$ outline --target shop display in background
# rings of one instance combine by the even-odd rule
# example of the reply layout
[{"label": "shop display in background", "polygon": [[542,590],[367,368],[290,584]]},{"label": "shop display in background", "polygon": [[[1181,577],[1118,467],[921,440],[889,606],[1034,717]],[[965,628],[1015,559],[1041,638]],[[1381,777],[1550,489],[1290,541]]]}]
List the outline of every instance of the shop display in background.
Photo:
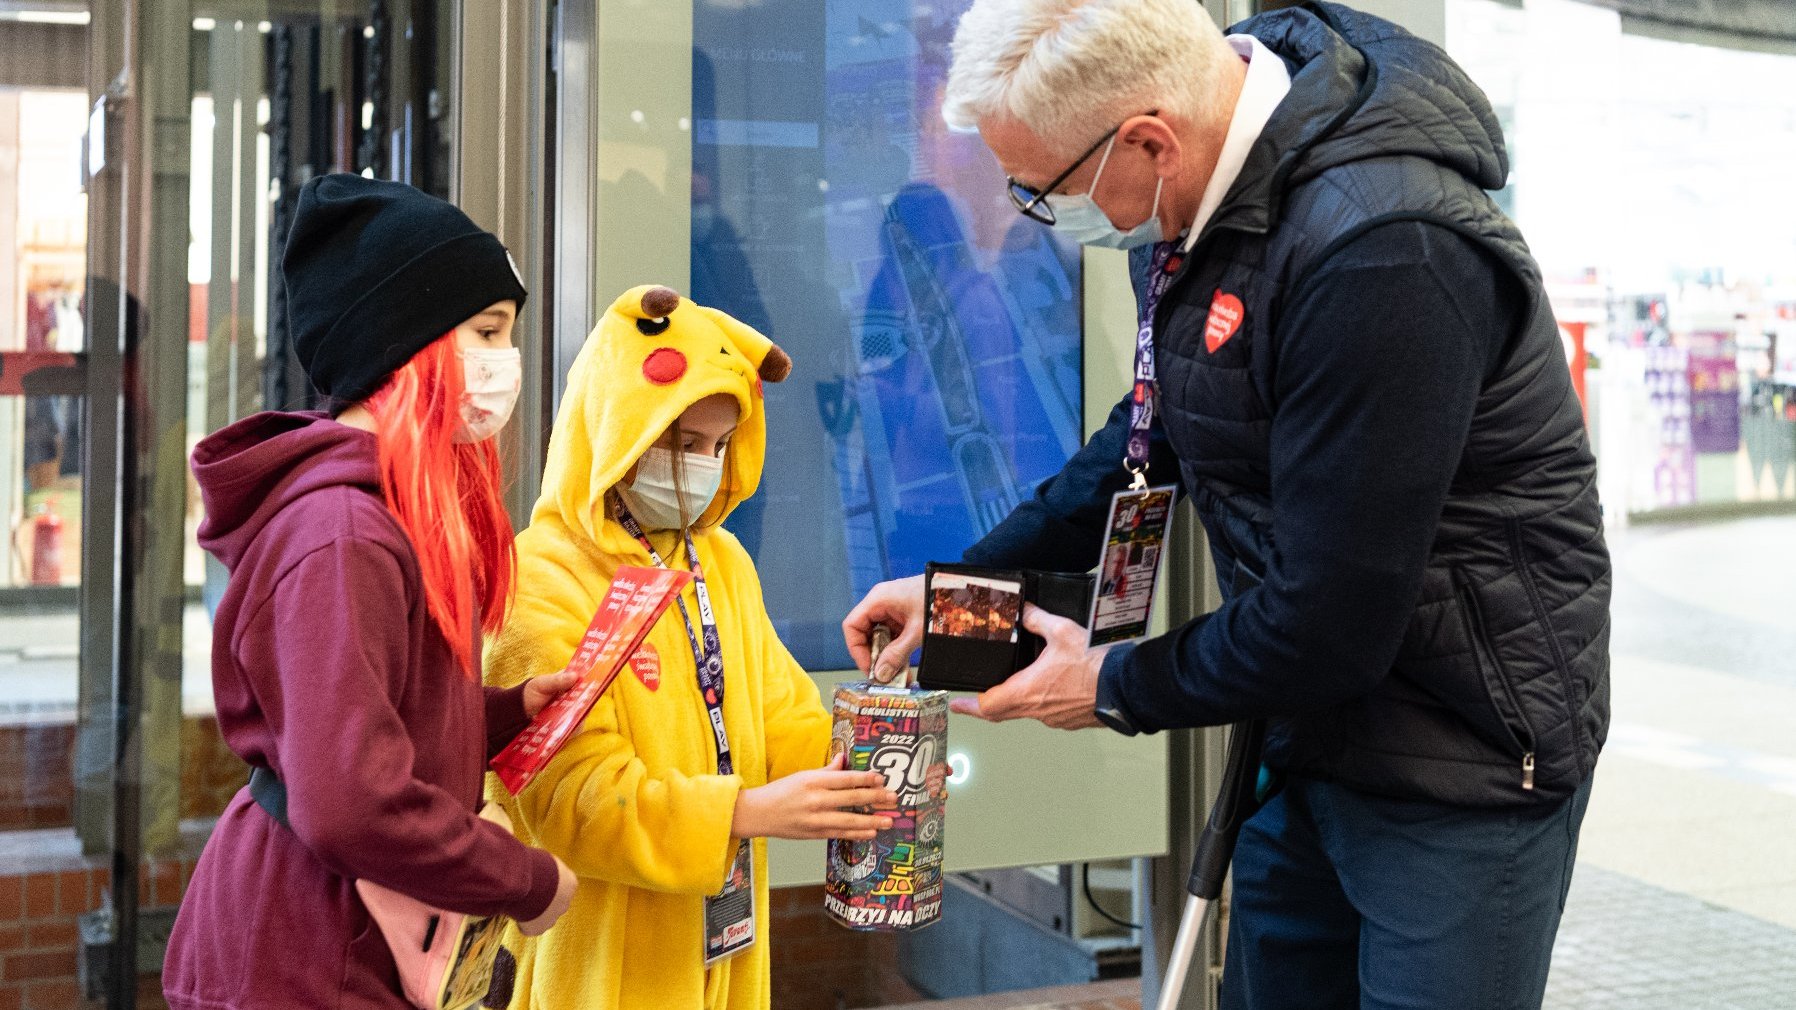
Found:
[{"label": "shop display in background", "polygon": [[1645,384],[1658,438],[1658,451],[1652,461],[1653,506],[1676,506],[1692,504],[1696,501],[1696,468],[1691,436],[1691,395],[1688,351],[1681,347],[1663,345],[1647,348],[1646,355]]},{"label": "shop display in background", "polygon": [[1736,344],[1732,332],[1712,330],[1687,334],[1683,342],[1688,349],[1690,436],[1692,448],[1697,454],[1736,453],[1740,442],[1740,399]]},{"label": "shop display in background", "polygon": [[1791,478],[1796,466],[1796,302],[1785,302],[1775,305],[1763,333],[1741,337],[1740,378],[1745,394],[1741,420],[1741,438],[1748,471],[1747,480],[1762,497],[1796,497],[1796,479]]},{"label": "shop display in background", "polygon": [[1695,505],[1796,501],[1796,359],[1796,303],[1771,297],[1764,288],[1747,284],[1691,284],[1672,289],[1671,295],[1631,296],[1614,300],[1601,371],[1596,373],[1606,395],[1619,400],[1591,420],[1598,433],[1599,466],[1622,469],[1626,509],[1634,514]]},{"label": "shop display in background", "polygon": [[1587,387],[1587,376],[1589,361],[1586,343],[1588,324],[1582,321],[1568,322],[1561,320],[1559,326],[1573,380],[1573,388],[1585,413],[1587,425],[1589,420],[1589,401]]}]

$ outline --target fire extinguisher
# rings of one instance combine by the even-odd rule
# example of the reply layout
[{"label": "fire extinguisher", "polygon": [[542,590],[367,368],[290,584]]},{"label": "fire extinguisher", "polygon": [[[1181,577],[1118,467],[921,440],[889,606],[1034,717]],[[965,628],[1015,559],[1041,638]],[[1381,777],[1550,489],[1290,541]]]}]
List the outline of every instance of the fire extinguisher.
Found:
[{"label": "fire extinguisher", "polygon": [[37,513],[34,519],[31,581],[33,585],[60,585],[62,581],[63,561],[63,521],[54,509],[53,504],[48,502],[38,506]]}]

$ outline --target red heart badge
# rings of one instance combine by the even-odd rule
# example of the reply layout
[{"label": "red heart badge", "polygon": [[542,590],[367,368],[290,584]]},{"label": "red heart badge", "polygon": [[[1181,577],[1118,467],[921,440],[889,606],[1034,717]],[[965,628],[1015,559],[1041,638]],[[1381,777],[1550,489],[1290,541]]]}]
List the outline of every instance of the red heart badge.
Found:
[{"label": "red heart badge", "polygon": [[661,681],[659,653],[652,644],[644,642],[629,661],[633,672],[646,688],[652,691],[657,691]]},{"label": "red heart badge", "polygon": [[1208,352],[1214,353],[1237,332],[1244,318],[1244,306],[1236,295],[1224,293],[1219,289],[1215,292],[1205,327],[1205,341]]}]

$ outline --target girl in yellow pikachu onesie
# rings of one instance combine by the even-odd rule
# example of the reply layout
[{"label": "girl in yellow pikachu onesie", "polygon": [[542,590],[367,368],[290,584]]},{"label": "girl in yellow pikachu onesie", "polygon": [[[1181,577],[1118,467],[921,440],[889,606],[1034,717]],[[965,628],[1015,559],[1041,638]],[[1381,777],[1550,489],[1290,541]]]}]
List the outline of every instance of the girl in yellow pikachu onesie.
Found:
[{"label": "girl in yellow pikachu onesie", "polygon": [[[696,583],[684,592],[685,615],[671,607],[568,745],[518,797],[492,786],[522,838],[557,855],[582,879],[572,906],[552,932],[525,940],[514,931],[507,946],[518,952],[514,1008],[753,1010],[770,1006],[765,837],[868,839],[890,820],[843,809],[894,805],[881,775],[825,768],[831,721],[815,686],[774,634],[750,557],[720,523],[759,483],[767,446],[761,382],[785,379],[791,360],[766,337],[728,316],[659,287],[641,287],[618,297],[587,341],[572,368],[551,441],[542,494],[518,541],[518,589],[509,621],[488,652],[487,677],[511,685],[566,665],[619,565],[691,567],[704,577],[722,658],[722,739],[714,732],[697,660],[707,637]],[[732,879],[754,897],[754,944],[706,968],[706,906]],[[718,904],[713,924],[742,920]],[[728,746],[729,768],[720,770],[721,746]]]}]

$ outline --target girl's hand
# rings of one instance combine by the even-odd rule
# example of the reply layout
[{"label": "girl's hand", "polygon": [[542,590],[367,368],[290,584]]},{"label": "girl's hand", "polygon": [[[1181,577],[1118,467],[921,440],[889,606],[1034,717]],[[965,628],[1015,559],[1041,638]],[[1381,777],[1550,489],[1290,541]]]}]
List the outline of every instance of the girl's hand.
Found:
[{"label": "girl's hand", "polygon": [[536,677],[526,682],[523,693],[523,705],[527,717],[534,719],[541,710],[566,690],[576,684],[578,675],[574,672],[565,670],[555,674]]},{"label": "girl's hand", "polygon": [[947,781],[951,774],[950,766],[944,762],[938,762],[929,769],[926,774],[926,788],[930,797],[936,799],[945,799],[947,795]]},{"label": "girl's hand", "polygon": [[734,838],[773,837],[792,839],[830,839],[870,840],[893,823],[890,817],[852,812],[844,808],[867,807],[891,809],[897,804],[897,796],[884,787],[885,777],[877,772],[852,772],[843,770],[845,755],[838,755],[827,768],[797,773],[760,787],[741,790],[735,806],[731,832]]},{"label": "girl's hand", "polygon": [[555,858],[558,874],[558,884],[556,893],[547,909],[534,919],[518,924],[521,932],[526,936],[536,936],[545,932],[571,907],[571,903],[577,888],[577,877],[561,859]]}]

